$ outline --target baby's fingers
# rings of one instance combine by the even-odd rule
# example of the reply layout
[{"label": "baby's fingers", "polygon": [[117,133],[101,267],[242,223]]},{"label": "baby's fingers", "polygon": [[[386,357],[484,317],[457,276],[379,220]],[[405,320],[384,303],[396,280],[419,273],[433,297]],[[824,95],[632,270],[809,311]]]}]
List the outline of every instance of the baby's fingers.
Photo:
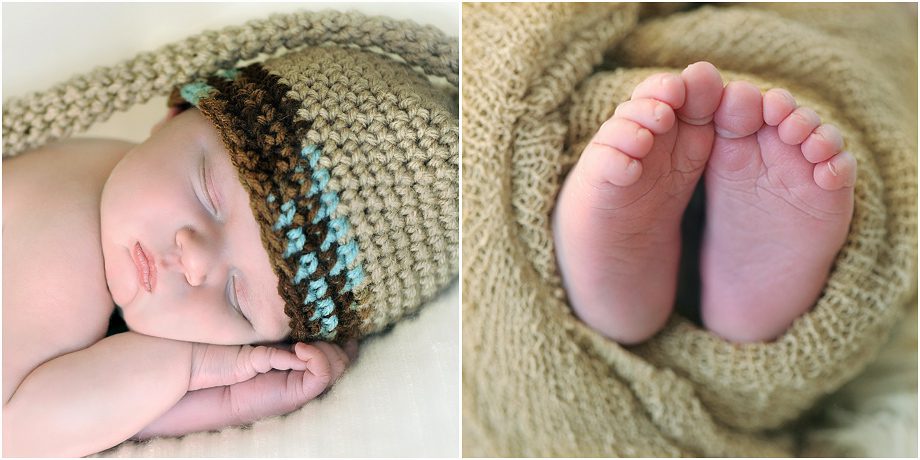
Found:
[{"label": "baby's fingers", "polygon": [[343,374],[350,361],[349,357],[341,347],[330,343],[322,342],[316,342],[313,345],[321,349],[326,355],[331,367],[333,384]]},{"label": "baby's fingers", "polygon": [[263,346],[257,346],[252,349],[249,359],[257,373],[264,373],[273,369],[278,370],[304,370],[307,368],[306,363],[299,359],[296,354],[290,351],[278,348]]},{"label": "baby's fingers", "polygon": [[314,398],[324,391],[333,381],[333,369],[326,355],[321,349],[316,346],[303,343],[297,343],[294,348],[297,356],[306,363],[307,369],[303,372],[302,383],[303,396],[308,400]]}]

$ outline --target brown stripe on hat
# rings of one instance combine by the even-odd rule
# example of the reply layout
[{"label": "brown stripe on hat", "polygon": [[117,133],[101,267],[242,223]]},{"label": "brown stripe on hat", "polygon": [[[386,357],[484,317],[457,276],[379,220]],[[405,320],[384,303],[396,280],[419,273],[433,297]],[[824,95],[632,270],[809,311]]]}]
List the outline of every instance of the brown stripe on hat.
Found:
[{"label": "brown stripe on hat", "polygon": [[[306,195],[313,184],[309,163],[300,156],[310,123],[294,115],[301,103],[286,96],[290,88],[256,64],[242,69],[234,81],[212,76],[207,82],[215,91],[199,101],[199,109],[218,127],[233,163],[237,168],[240,180],[250,196],[250,203],[262,231],[262,239],[279,280],[278,293],[286,300],[285,313],[291,318],[292,338],[299,340],[317,339],[321,336],[321,319],[310,321],[317,307],[317,301],[304,306],[310,280],[324,279],[327,287],[325,296],[332,300],[338,323],[335,329],[337,341],[343,341],[358,335],[361,319],[351,306],[355,300],[352,292],[343,292],[347,282],[345,270],[334,276],[329,273],[337,261],[338,241],[333,242],[325,252],[320,249],[332,217],[327,215],[316,223],[311,224],[320,208],[320,192],[312,196]],[[297,210],[288,228],[302,227],[305,240],[302,250],[283,258],[287,243],[284,229],[277,231],[272,228],[282,212],[280,206],[287,201],[294,201]],[[318,262],[313,274],[298,284],[293,283],[299,256],[313,252]],[[267,200],[270,193],[277,198],[273,201]]]}]

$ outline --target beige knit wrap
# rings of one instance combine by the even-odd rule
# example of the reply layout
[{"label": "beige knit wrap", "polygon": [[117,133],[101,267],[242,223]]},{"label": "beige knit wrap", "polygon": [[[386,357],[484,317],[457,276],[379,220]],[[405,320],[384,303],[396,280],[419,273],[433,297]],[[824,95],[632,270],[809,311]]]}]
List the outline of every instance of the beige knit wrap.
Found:
[{"label": "beige knit wrap", "polygon": [[[916,108],[916,21],[904,5],[754,5],[679,8],[660,6],[643,11],[630,4],[465,4],[463,14],[463,449],[467,456],[782,456],[795,454],[795,434],[787,427],[815,402],[850,379],[872,359],[916,290],[917,123]],[[555,262],[550,216],[562,180],[590,136],[645,76],[664,70],[676,72],[698,60],[708,60],[722,70],[725,80],[746,79],[763,88],[783,87],[843,131],[847,148],[860,162],[851,232],[818,303],[779,339],[769,344],[736,345],[725,342],[675,313],[662,332],[641,346],[627,348],[605,339],[576,319],[570,311]]]}]

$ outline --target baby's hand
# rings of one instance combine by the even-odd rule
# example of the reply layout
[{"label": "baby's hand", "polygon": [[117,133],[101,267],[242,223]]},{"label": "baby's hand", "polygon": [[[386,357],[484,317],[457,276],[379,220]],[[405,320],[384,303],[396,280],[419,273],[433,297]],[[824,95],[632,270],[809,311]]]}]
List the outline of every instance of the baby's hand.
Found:
[{"label": "baby's hand", "polygon": [[[305,398],[303,403],[319,395],[340,378],[352,358],[339,346],[324,342],[315,342],[311,344],[295,343],[294,350],[296,356],[305,363],[306,367],[301,379],[303,394],[301,398]],[[291,372],[295,376],[301,374],[298,372]],[[354,341],[345,347],[350,348]]]},{"label": "baby's hand", "polygon": [[202,344],[194,344],[193,351],[189,391],[205,388],[230,385],[249,380],[257,375],[273,370],[307,370],[307,363],[289,350],[267,346],[233,346]]},{"label": "baby's hand", "polygon": [[[320,342],[310,344],[300,343],[284,348],[260,347],[235,347],[234,354],[219,346],[201,345],[202,350],[196,350],[200,369],[195,373],[196,385],[209,385],[219,380],[241,378],[254,372],[254,377],[235,383],[229,383],[189,392],[175,406],[136,435],[134,439],[146,439],[156,436],[178,436],[197,431],[214,430],[229,426],[245,425],[265,417],[280,415],[296,410],[331,386],[357,354],[357,341],[346,344],[344,350],[336,345]],[[243,361],[243,373],[238,372],[237,360]],[[259,369],[269,369],[262,374]]]}]

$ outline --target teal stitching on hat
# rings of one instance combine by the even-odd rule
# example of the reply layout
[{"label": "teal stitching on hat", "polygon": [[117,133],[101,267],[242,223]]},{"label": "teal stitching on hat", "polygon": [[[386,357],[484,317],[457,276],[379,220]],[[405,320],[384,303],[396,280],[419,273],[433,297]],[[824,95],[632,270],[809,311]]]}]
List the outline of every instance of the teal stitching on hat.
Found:
[{"label": "teal stitching on hat", "polygon": [[285,251],[283,257],[287,258],[296,253],[302,251],[305,244],[306,238],[301,227],[290,229],[286,234],[288,239],[287,246]]},{"label": "teal stitching on hat", "polygon": [[[184,85],[180,88],[179,93],[181,97],[197,108],[201,98],[207,97],[215,89],[204,81],[195,81]],[[228,81],[236,79],[239,74],[239,69],[233,68],[229,69],[222,69],[215,72],[214,75]]]},{"label": "teal stitching on hat", "polygon": [[328,287],[324,278],[319,278],[309,283],[308,292],[307,298],[305,299],[304,304],[306,305],[319,299],[325,296]]},{"label": "teal stitching on hat", "polygon": [[314,312],[310,318],[310,321],[314,321],[322,317],[329,316],[333,311],[334,305],[331,299],[327,297],[319,301],[316,306]]},{"label": "teal stitching on hat", "polygon": [[311,169],[315,170],[317,166],[319,158],[320,151],[316,146],[311,144],[304,147],[301,152],[301,156],[306,159],[307,159],[310,165]]},{"label": "teal stitching on hat", "polygon": [[215,89],[206,83],[198,81],[186,84],[180,90],[180,95],[191,104],[197,107],[201,98],[207,97],[210,92]]},{"label": "teal stitching on hat", "polygon": [[363,270],[361,264],[346,272],[346,283],[342,291],[346,292],[352,291],[356,287],[363,281],[364,275]]},{"label": "teal stitching on hat", "polygon": [[336,249],[337,257],[336,263],[330,271],[331,276],[336,276],[349,265],[354,261],[357,255],[357,243],[352,238],[347,244],[340,246]]},{"label": "teal stitching on hat", "polygon": [[[294,168],[294,172],[297,174],[301,174],[304,173],[304,168],[299,165]],[[305,183],[305,179],[302,178],[297,180],[297,181],[299,185],[303,185]],[[310,196],[310,194],[307,195]]]},{"label": "teal stitching on hat", "polygon": [[322,319],[322,328],[320,334],[324,336],[328,335],[329,333],[333,333],[338,323],[337,316],[333,315],[332,316],[326,317]]},{"label": "teal stitching on hat", "polygon": [[329,173],[326,169],[319,169],[315,170],[311,176],[313,182],[307,196],[313,196],[323,190],[326,186],[330,178]]},{"label": "teal stitching on hat", "polygon": [[319,248],[324,251],[328,250],[332,244],[342,238],[348,232],[349,226],[347,221],[343,216],[335,219],[330,220],[328,224],[328,232],[325,239]]},{"label": "teal stitching on hat", "polygon": [[274,230],[277,231],[286,226],[290,225],[293,220],[294,214],[296,210],[296,207],[293,200],[290,200],[281,205],[282,214],[280,214],[277,221],[273,227]]},{"label": "teal stitching on hat", "polygon": [[[320,225],[325,219],[326,235],[319,247],[319,251],[329,251],[333,245],[347,236],[349,229],[349,223],[345,216],[333,217],[340,201],[337,191],[327,189],[330,181],[330,173],[328,169],[318,167],[321,154],[321,149],[314,145],[305,145],[301,151],[301,157],[309,163],[311,170],[310,177],[312,182],[307,197],[319,195],[318,206],[312,220],[312,225]],[[312,305],[313,311],[308,321],[312,323],[319,321],[320,330],[317,338],[328,340],[335,338],[338,319],[334,312],[336,307],[330,292],[330,285],[325,277],[309,280],[318,270],[320,252],[310,252],[299,256],[297,269],[292,281],[295,286],[308,281],[307,291],[303,303],[305,310]],[[357,241],[353,238],[335,248],[336,262],[326,275],[331,276],[341,276],[344,272],[345,284],[340,292],[348,292],[354,290],[364,279],[363,267],[359,264],[348,269],[357,259],[359,249]],[[286,233],[287,245],[284,254],[286,259],[303,251],[306,244],[305,233],[315,231],[307,227],[289,228]],[[273,227],[276,232],[291,225],[298,211],[295,200],[290,200],[281,205],[279,214]],[[293,174],[304,174],[309,172],[303,164],[293,167]],[[270,203],[274,203],[278,197],[270,193],[266,199]],[[356,309],[358,304],[352,302],[349,308]],[[298,178],[298,182],[302,185],[305,181]],[[311,210],[303,210],[307,215]]]},{"label": "teal stitching on hat", "polygon": [[225,69],[219,70],[214,74],[226,80],[235,80],[239,73],[239,69],[232,68],[230,69]]},{"label": "teal stitching on hat", "polygon": [[314,253],[310,252],[300,257],[298,270],[294,278],[294,283],[295,285],[299,284],[310,275],[314,273],[318,265],[318,261]]},{"label": "teal stitching on hat", "polygon": [[323,218],[330,217],[337,207],[339,202],[338,193],[331,191],[322,194],[320,198],[320,207],[316,215],[312,221],[313,224],[318,224]]}]

